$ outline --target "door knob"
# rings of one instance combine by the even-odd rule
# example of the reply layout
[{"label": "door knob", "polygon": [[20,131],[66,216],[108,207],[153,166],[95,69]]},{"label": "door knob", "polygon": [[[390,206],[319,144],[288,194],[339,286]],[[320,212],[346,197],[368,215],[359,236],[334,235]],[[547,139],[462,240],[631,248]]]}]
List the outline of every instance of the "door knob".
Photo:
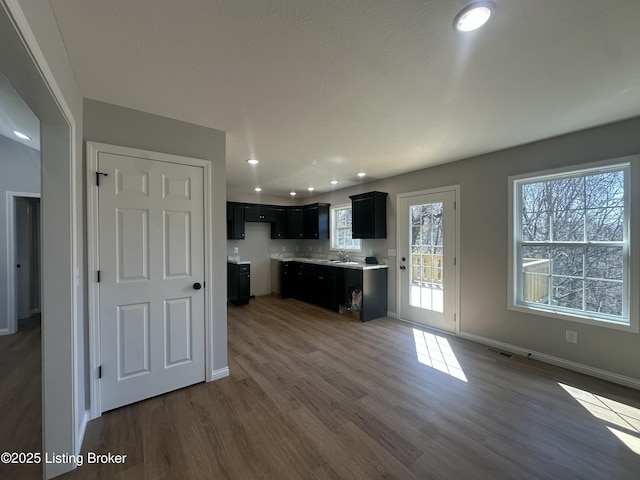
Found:
[{"label": "door knob", "polygon": [[403,265],[402,265],[399,267],[401,270],[405,270],[407,268]]},{"label": "door knob", "polygon": [[193,289],[196,290],[200,290],[202,287],[200,283],[197,282],[193,284]]}]

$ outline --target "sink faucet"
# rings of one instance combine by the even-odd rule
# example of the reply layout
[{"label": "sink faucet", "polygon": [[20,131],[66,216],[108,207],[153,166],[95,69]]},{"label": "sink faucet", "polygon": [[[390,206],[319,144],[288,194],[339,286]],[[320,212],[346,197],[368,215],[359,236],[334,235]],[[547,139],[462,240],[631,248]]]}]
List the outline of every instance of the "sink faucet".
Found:
[{"label": "sink faucet", "polygon": [[341,250],[340,249],[337,253],[340,261],[343,262],[348,262],[349,260],[349,255],[343,251]]}]

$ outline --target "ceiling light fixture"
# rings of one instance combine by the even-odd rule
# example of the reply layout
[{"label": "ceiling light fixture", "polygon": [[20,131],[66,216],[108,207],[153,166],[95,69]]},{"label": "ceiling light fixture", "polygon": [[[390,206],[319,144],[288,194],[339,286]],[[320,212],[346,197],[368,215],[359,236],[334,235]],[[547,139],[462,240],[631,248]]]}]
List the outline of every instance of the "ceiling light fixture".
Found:
[{"label": "ceiling light fixture", "polygon": [[21,132],[14,130],[13,133],[19,138],[25,140],[31,140],[32,138],[25,134]]},{"label": "ceiling light fixture", "polygon": [[308,187],[307,190],[311,192],[312,191],[314,191],[314,187]]},{"label": "ceiling light fixture", "polygon": [[492,1],[477,1],[462,9],[456,16],[453,23],[455,30],[462,32],[470,32],[478,29],[484,25],[488,21],[495,11],[497,5]]},{"label": "ceiling light fixture", "polygon": [[364,172],[359,172],[356,174],[357,176],[362,178],[362,177],[366,176],[366,173]]},{"label": "ceiling light fixture", "polygon": [[295,191],[291,191],[290,194],[291,196],[295,196],[296,194],[296,192]]},{"label": "ceiling light fixture", "polygon": [[259,163],[259,160],[255,159],[248,159],[247,162],[248,163],[252,165],[255,165]]},{"label": "ceiling light fixture", "polygon": [[332,180],[331,179],[330,184],[335,185],[339,182],[336,180]]},{"label": "ceiling light fixture", "polygon": [[263,189],[259,187],[256,187],[253,189],[257,192],[261,192],[262,190]]}]

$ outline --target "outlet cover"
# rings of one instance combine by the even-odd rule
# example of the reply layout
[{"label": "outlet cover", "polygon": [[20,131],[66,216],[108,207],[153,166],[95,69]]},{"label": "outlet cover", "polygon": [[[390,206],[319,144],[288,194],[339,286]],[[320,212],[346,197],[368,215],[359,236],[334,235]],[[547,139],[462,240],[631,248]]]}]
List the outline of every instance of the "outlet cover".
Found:
[{"label": "outlet cover", "polygon": [[388,256],[391,257],[395,257],[397,254],[396,249],[388,249]]},{"label": "outlet cover", "polygon": [[234,253],[236,253],[236,255],[239,251],[239,249],[236,245],[234,248]]},{"label": "outlet cover", "polygon": [[567,342],[577,344],[577,331],[567,330],[566,331],[566,340]]}]

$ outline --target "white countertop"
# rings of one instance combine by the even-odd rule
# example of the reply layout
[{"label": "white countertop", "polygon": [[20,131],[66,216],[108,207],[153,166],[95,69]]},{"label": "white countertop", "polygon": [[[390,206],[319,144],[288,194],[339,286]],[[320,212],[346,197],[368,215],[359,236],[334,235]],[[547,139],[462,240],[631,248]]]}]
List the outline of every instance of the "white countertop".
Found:
[{"label": "white countertop", "polygon": [[228,258],[228,263],[236,264],[241,265],[251,264],[251,261],[241,260]]},{"label": "white countertop", "polygon": [[272,258],[273,260],[277,260],[283,262],[288,261],[292,261],[311,264],[332,266],[342,268],[347,268],[360,270],[383,269],[389,268],[387,264],[367,264],[363,262],[339,262],[326,259],[306,258],[302,257],[288,258]]}]

